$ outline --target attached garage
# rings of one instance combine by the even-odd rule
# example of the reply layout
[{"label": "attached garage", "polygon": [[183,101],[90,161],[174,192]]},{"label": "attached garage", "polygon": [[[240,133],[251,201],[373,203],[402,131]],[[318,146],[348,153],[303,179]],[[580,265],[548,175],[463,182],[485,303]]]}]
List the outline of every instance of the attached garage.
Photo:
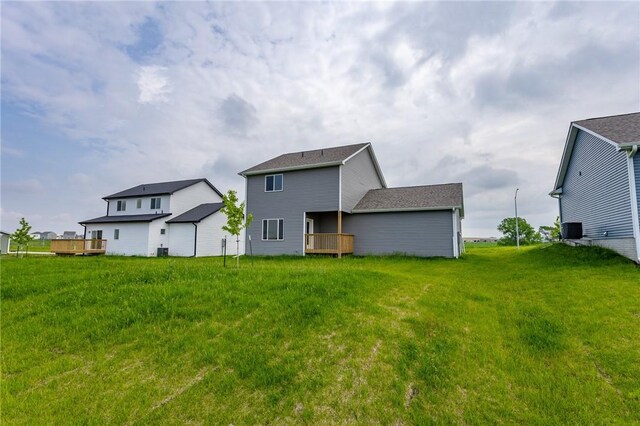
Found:
[{"label": "attached garage", "polygon": [[461,220],[464,216],[462,184],[450,184],[378,189],[370,190],[355,207],[350,215],[345,215],[343,229],[345,233],[354,234],[354,255],[402,254],[425,257],[458,257],[464,250],[461,233]]}]

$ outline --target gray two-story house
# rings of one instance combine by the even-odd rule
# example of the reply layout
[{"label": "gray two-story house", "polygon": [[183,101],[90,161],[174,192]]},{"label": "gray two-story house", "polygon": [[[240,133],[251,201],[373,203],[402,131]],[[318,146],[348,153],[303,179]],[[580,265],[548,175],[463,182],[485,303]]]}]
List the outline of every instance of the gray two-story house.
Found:
[{"label": "gray two-story house", "polygon": [[254,254],[267,255],[301,255],[318,253],[342,255],[348,253],[359,255],[374,254],[378,255],[399,253],[425,257],[437,256],[458,257],[463,250],[461,234],[461,220],[464,215],[462,187],[461,183],[393,188],[388,188],[372,147],[370,143],[357,144],[284,154],[240,172],[246,182],[246,210],[255,218],[246,233],[248,249],[250,243]]},{"label": "gray two-story house", "polygon": [[622,115],[594,118],[571,122],[554,188],[550,195],[559,199],[560,222],[576,224],[582,229],[581,235],[572,236],[578,243],[608,247],[640,264],[640,230],[638,217],[640,194],[640,157],[637,153],[640,142],[640,112]]}]

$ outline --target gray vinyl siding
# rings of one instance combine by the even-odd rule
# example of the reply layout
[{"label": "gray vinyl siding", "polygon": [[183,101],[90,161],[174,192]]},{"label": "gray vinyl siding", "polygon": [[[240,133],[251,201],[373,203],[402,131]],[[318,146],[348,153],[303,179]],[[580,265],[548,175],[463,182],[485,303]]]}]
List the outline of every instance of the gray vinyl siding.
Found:
[{"label": "gray vinyl siding", "polygon": [[370,189],[377,189],[383,187],[374,165],[368,149],[365,149],[349,160],[342,166],[342,210],[349,213],[355,206]]},{"label": "gray vinyl siding", "polygon": [[562,222],[582,222],[584,236],[591,238],[604,238],[604,231],[608,232],[608,238],[633,237],[633,232],[627,161],[625,153],[617,151],[611,144],[583,131],[579,131],[576,140],[562,188],[563,192],[560,201]]},{"label": "gray vinyl siding", "polygon": [[[260,255],[273,255],[284,254],[303,255],[303,248],[304,212],[335,211],[337,215],[339,195],[339,170],[337,166],[293,171],[283,173],[283,191],[275,192],[265,192],[265,175],[247,176],[247,212],[253,214],[253,221],[246,234],[248,238],[251,234],[253,253]],[[284,219],[284,241],[262,241],[262,219]]]},{"label": "gray vinyl siding", "polygon": [[343,231],[354,235],[354,255],[360,255],[374,254],[379,255],[398,253],[426,257],[453,257],[453,228],[454,219],[451,211],[440,211],[406,212],[371,213],[346,215],[343,219]]}]

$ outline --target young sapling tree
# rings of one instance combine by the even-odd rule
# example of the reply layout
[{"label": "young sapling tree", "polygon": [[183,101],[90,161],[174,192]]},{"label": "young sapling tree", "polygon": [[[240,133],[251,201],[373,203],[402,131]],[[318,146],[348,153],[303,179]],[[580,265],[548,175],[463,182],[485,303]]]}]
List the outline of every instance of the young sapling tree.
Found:
[{"label": "young sapling tree", "polygon": [[17,245],[16,256],[20,253],[20,248],[23,248],[23,251],[28,251],[28,244],[34,239],[30,234],[31,227],[24,217],[19,220],[20,226],[10,237],[15,243]]},{"label": "young sapling tree", "polygon": [[227,224],[222,226],[223,230],[228,232],[232,235],[236,236],[236,260],[237,268],[239,268],[239,237],[242,230],[249,227],[253,219],[252,213],[249,213],[245,219],[244,212],[245,202],[243,202],[238,205],[238,199],[235,190],[229,190],[223,197],[224,207],[220,210],[227,216]]}]

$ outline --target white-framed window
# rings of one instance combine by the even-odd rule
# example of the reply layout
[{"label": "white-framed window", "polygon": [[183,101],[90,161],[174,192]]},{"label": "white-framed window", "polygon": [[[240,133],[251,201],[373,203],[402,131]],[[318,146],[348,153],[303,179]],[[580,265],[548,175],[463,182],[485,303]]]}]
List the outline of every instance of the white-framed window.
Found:
[{"label": "white-framed window", "polygon": [[160,233],[161,235],[165,235],[166,233],[166,229],[162,228],[161,230],[160,228]]},{"label": "white-framed window", "polygon": [[151,198],[150,204],[150,208],[153,209],[160,209],[161,205],[161,198],[159,197],[155,198]]},{"label": "white-framed window", "polygon": [[120,200],[118,201],[117,202],[117,211],[126,211],[126,200]]},{"label": "white-framed window", "polygon": [[139,209],[142,207],[142,199],[137,199],[136,204],[136,208]]},{"label": "white-framed window", "polygon": [[283,191],[283,174],[276,174],[274,175],[269,175],[265,176],[265,192],[272,192]]},{"label": "white-framed window", "polygon": [[117,229],[114,229],[114,240],[118,240],[119,238],[119,231],[121,230]]},{"label": "white-framed window", "polygon": [[262,240],[266,241],[270,240],[275,241],[284,240],[284,219],[263,219],[262,224]]}]

